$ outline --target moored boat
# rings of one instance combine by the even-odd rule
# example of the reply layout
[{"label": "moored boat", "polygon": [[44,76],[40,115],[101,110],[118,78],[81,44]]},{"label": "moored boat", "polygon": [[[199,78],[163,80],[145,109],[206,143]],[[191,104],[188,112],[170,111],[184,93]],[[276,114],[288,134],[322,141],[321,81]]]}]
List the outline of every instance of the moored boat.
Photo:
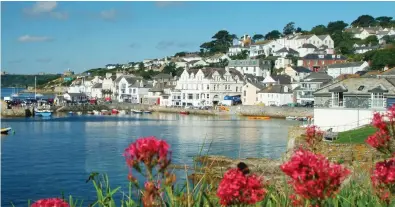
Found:
[{"label": "moored boat", "polygon": [[145,110],[147,111],[143,111],[143,113],[147,114],[151,114],[152,112],[153,111]]},{"label": "moored boat", "polygon": [[8,128],[1,128],[1,134],[7,134],[13,129],[10,127],[6,127]]},{"label": "moored boat", "polygon": [[127,114],[127,111],[123,110],[120,110],[119,113],[119,115],[123,115]]},{"label": "moored boat", "polygon": [[93,115],[95,113],[92,111],[88,111],[87,114]]},{"label": "moored boat", "polygon": [[271,117],[263,116],[249,116],[248,119],[255,120],[269,120],[270,118]]},{"label": "moored boat", "polygon": [[80,112],[77,112],[77,115],[82,115],[82,112],[78,111]]},{"label": "moored boat", "polygon": [[52,111],[48,110],[40,110],[36,109],[35,111],[35,115],[37,116],[48,117],[52,115]]},{"label": "moored boat", "polygon": [[135,114],[141,114],[144,112],[140,110],[136,110],[132,109],[131,112]]},{"label": "moored boat", "polygon": [[100,115],[100,111],[94,110],[93,109],[93,114],[96,115]]},{"label": "moored boat", "polygon": [[296,120],[298,118],[294,116],[288,116],[284,119],[289,120]]},{"label": "moored boat", "polygon": [[191,114],[190,113],[189,111],[180,111],[180,114],[187,115]]},{"label": "moored boat", "polygon": [[106,110],[101,110],[101,114],[104,115],[111,115],[111,112],[110,112]]},{"label": "moored boat", "polygon": [[120,112],[116,109],[112,109],[111,113],[114,114],[118,114]]}]

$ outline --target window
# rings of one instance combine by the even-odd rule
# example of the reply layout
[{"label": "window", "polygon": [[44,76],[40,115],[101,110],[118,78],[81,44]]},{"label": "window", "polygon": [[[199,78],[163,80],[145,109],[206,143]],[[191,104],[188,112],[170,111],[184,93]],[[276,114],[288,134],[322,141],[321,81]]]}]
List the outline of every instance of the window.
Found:
[{"label": "window", "polygon": [[199,99],[199,94],[196,94],[196,99]]},{"label": "window", "polygon": [[185,98],[185,93],[182,94],[183,98],[184,100]]},{"label": "window", "polygon": [[213,90],[216,90],[216,85],[214,84]]},{"label": "window", "polygon": [[208,87],[206,87],[208,91],[209,89],[209,84],[205,85]]},{"label": "window", "polygon": [[333,92],[332,98],[333,98],[332,102],[332,106],[335,107],[343,107],[344,105],[344,101],[343,92],[335,92],[334,94]]},{"label": "window", "polygon": [[236,87],[236,92],[238,92],[238,87]]},{"label": "window", "polygon": [[362,84],[360,87],[359,85],[358,91],[362,91],[364,88],[364,86]]},{"label": "window", "polygon": [[132,89],[129,89],[129,95],[132,91]]},{"label": "window", "polygon": [[136,89],[133,89],[133,94],[136,94]]},{"label": "window", "polygon": [[193,94],[188,94],[188,99],[193,99]]},{"label": "window", "polygon": [[246,91],[244,89],[244,96],[246,96]]},{"label": "window", "polygon": [[383,93],[372,93],[372,108],[383,108],[384,106],[384,101],[385,103]]},{"label": "window", "polygon": [[209,99],[209,94],[208,95],[207,93],[206,98]]}]

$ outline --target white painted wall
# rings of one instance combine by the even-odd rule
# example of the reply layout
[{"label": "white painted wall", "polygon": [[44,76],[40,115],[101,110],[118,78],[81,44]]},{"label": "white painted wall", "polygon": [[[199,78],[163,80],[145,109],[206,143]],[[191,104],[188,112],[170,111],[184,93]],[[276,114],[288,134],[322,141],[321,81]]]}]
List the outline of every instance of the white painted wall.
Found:
[{"label": "white painted wall", "polygon": [[[380,110],[378,109],[366,109],[342,108],[314,108],[314,124],[321,128],[323,130],[327,130],[332,127],[334,132],[340,132],[349,130],[365,125],[370,124],[372,120],[373,114],[376,111],[385,112],[385,109]],[[359,119],[359,124],[358,122]]]},{"label": "white painted wall", "polygon": [[291,93],[259,93],[257,94],[258,98],[258,103],[262,103],[266,106],[274,105],[279,106],[286,104],[293,103],[293,94]]}]

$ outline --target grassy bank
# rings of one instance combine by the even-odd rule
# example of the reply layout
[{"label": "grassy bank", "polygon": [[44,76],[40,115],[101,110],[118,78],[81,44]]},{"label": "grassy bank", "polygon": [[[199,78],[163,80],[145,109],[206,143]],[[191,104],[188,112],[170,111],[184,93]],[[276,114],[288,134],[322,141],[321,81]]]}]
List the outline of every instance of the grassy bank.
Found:
[{"label": "grassy bank", "polygon": [[373,127],[369,125],[358,129],[341,132],[338,135],[338,139],[334,142],[339,143],[349,143],[360,144],[365,143],[366,138],[376,132],[376,129]]}]

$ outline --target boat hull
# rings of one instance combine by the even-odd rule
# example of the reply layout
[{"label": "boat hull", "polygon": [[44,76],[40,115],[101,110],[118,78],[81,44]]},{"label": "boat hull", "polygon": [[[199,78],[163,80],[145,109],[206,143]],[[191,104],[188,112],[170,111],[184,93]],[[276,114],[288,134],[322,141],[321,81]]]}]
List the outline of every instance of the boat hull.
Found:
[{"label": "boat hull", "polygon": [[181,111],[180,114],[187,115],[191,114],[187,111]]},{"label": "boat hull", "polygon": [[7,128],[2,128],[1,130],[1,134],[8,134],[11,130],[11,128],[9,127]]}]

